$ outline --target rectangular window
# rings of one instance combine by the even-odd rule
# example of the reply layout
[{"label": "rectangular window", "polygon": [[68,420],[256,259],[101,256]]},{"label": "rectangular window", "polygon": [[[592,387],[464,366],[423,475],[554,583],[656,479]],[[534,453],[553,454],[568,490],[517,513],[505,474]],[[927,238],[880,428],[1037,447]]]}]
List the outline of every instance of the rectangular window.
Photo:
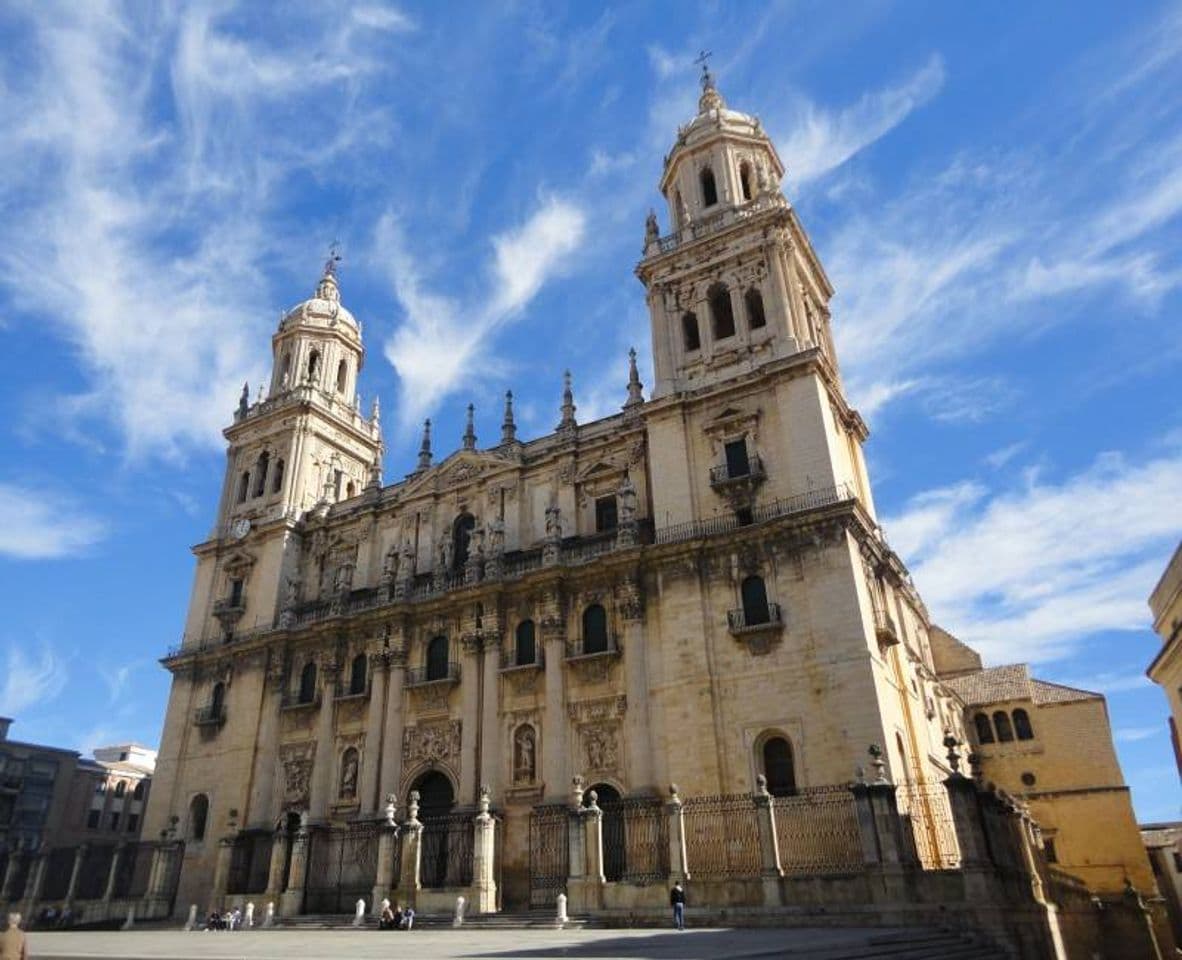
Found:
[{"label": "rectangular window", "polygon": [[1054,840],[1049,838],[1044,839],[1044,844],[1046,859],[1048,863],[1058,863]]},{"label": "rectangular window", "polygon": [[725,453],[728,477],[732,478],[748,476],[750,472],[750,466],[745,438],[725,443]]},{"label": "rectangular window", "polygon": [[230,586],[230,605],[235,607],[241,605],[243,593],[243,580],[239,578],[231,579]]},{"label": "rectangular window", "polygon": [[119,830],[121,815],[118,811],[110,813],[109,829],[113,832]]},{"label": "rectangular window", "polygon": [[138,827],[139,815],[134,813],[128,815],[127,826],[127,833],[134,833]]},{"label": "rectangular window", "polygon": [[604,532],[616,529],[618,521],[616,496],[611,495],[595,499],[595,514],[596,532]]},{"label": "rectangular window", "polygon": [[92,809],[88,812],[87,821],[87,828],[92,829],[98,829],[100,824],[101,810],[97,809]]}]

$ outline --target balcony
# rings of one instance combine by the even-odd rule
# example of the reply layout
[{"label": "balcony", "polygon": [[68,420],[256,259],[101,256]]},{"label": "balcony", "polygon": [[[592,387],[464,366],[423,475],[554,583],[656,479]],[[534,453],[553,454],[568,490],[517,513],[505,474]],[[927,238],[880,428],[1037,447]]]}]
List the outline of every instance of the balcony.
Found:
[{"label": "balcony", "polygon": [[539,670],[544,668],[544,656],[543,649],[539,644],[535,649],[533,659],[525,662],[518,662],[515,650],[502,649],[500,656],[500,672]]},{"label": "balcony", "polygon": [[766,471],[759,455],[751,455],[745,458],[746,462],[735,463],[725,462],[710,468],[710,484],[712,489],[727,500],[733,509],[737,510],[751,507],[757,489],[766,479]]},{"label": "balcony", "polygon": [[884,648],[900,644],[900,637],[894,621],[883,609],[875,608],[874,613],[876,638],[880,646]]},{"label": "balcony", "polygon": [[364,684],[357,690],[349,683],[338,682],[334,689],[334,701],[351,700],[361,700],[368,699],[371,693],[372,683],[372,674],[367,672]]},{"label": "balcony", "polygon": [[408,669],[405,676],[404,684],[405,688],[418,688],[436,684],[445,685],[454,685],[459,683],[461,674],[459,662],[448,662],[446,672],[425,667],[419,667]]},{"label": "balcony", "polygon": [[735,636],[758,632],[779,630],[784,626],[780,606],[776,603],[768,603],[765,610],[754,610],[749,613],[742,608],[728,611],[728,628],[731,634]]},{"label": "balcony", "polygon": [[244,614],[246,609],[246,598],[244,594],[240,594],[236,597],[227,597],[215,601],[213,608],[213,614],[227,633],[231,631]]},{"label": "balcony", "polygon": [[321,703],[321,693],[317,689],[311,698],[301,698],[298,692],[285,692],[281,701],[281,709],[288,710],[292,710],[318,708]]},{"label": "balcony", "polygon": [[194,725],[201,727],[219,727],[224,724],[226,716],[224,704],[211,704],[197,708],[194,714]]},{"label": "balcony", "polygon": [[737,224],[745,222],[763,211],[774,208],[787,208],[787,202],[777,191],[769,194],[762,195],[740,206],[728,208],[713,214],[705,216],[686,225],[683,229],[651,241],[644,251],[646,257],[672,252],[682,246],[715,234]]}]

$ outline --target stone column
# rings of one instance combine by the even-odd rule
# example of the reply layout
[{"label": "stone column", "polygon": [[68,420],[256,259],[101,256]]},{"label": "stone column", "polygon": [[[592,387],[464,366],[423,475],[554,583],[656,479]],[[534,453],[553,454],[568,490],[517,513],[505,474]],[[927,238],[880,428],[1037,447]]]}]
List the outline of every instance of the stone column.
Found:
[{"label": "stone column", "polygon": [[120,864],[122,859],[126,852],[126,845],[121,842],[116,845],[113,852],[103,896],[104,903],[108,905],[114,896]]},{"label": "stone column", "polygon": [[402,827],[402,858],[399,889],[403,903],[417,909],[418,893],[421,888],[421,844],[423,825],[418,819],[419,801],[419,791],[411,791],[409,796],[407,818]]},{"label": "stone column", "polygon": [[278,760],[278,728],[285,674],[281,656],[278,651],[272,651],[261,701],[256,756],[252,781],[244,822],[263,828],[273,823],[278,813],[274,806],[274,778]]},{"label": "stone column", "polygon": [[15,846],[10,849],[2,884],[0,888],[0,900],[7,904],[12,902],[17,893],[13,889],[20,865],[25,857],[25,852],[21,847]]},{"label": "stone column", "polygon": [[480,733],[479,701],[480,670],[479,655],[482,644],[478,635],[466,635],[461,638],[461,679],[460,688],[462,717],[476,721],[463,723],[461,729],[461,752],[460,763],[459,802],[468,803],[477,796],[476,767],[477,739]]},{"label": "stone column", "polygon": [[278,828],[273,832],[267,886],[264,897],[271,902],[280,897],[283,892],[283,875],[286,864],[287,849],[290,839],[287,830],[283,828]]},{"label": "stone column", "polygon": [[75,900],[80,873],[88,850],[87,844],[83,843],[76,848],[75,855],[68,887],[65,898],[65,906],[70,908]]},{"label": "stone column", "polygon": [[480,914],[496,912],[497,886],[495,876],[495,820],[489,812],[491,798],[489,789],[486,785],[481,790],[479,802],[479,811],[475,818],[474,854],[472,892],[468,908]]},{"label": "stone column", "polygon": [[47,845],[43,844],[32,856],[32,860],[23,893],[23,905],[20,912],[26,917],[34,917],[34,909],[41,896],[48,864],[49,850]]},{"label": "stone column", "polygon": [[229,876],[235,844],[235,838],[232,834],[219,839],[212,885],[211,902],[211,907],[220,910],[224,909]]},{"label": "stone column", "polygon": [[781,888],[779,882],[783,875],[780,863],[780,854],[775,821],[775,813],[772,798],[767,789],[766,777],[761,773],[757,778],[756,787],[751,798],[756,809],[761,853],[761,874],[765,906],[781,906]]},{"label": "stone column", "polygon": [[308,848],[310,838],[307,815],[303,814],[300,826],[292,842],[292,854],[287,887],[281,895],[279,912],[282,917],[296,917],[302,912],[304,900],[304,890],[307,866]]},{"label": "stone column", "polygon": [[784,266],[784,258],[791,255],[791,248],[781,244],[774,236],[764,247],[769,267],[769,297],[764,309],[769,321],[774,323],[782,316],[784,325],[783,334],[787,339],[784,348],[786,354],[794,353],[798,347],[800,339],[796,328],[795,315],[788,277]]},{"label": "stone column", "polygon": [[544,704],[542,730],[541,770],[546,799],[555,800],[559,798],[567,780],[567,717],[563,714],[565,646],[566,633],[558,598],[550,595],[546,601],[546,609],[541,620],[541,634],[544,647]]},{"label": "stone column", "polygon": [[382,736],[382,757],[380,773],[380,793],[385,796],[399,791],[402,771],[403,707],[404,681],[407,658],[404,641],[400,640],[400,646],[391,648],[388,654],[389,666],[387,682],[387,701],[385,707],[384,728]]},{"label": "stone column", "polygon": [[665,806],[668,822],[669,862],[670,872],[669,883],[690,880],[687,858],[683,807],[676,784],[672,784],[669,788],[670,797]]},{"label": "stone column", "polygon": [[334,711],[334,700],[338,666],[335,660],[329,657],[322,662],[321,702],[317,723],[317,735],[310,801],[310,815],[312,822],[317,823],[327,820],[330,799],[335,795],[333,780],[335,749],[335,741],[333,729]]},{"label": "stone column", "polygon": [[625,727],[628,753],[627,765],[633,790],[651,789],[656,786],[653,772],[651,730],[648,713],[649,689],[644,623],[644,606],[638,583],[629,580],[618,607],[623,621],[623,654],[627,707],[623,722]]},{"label": "stone column", "polygon": [[392,817],[380,826],[379,830],[377,870],[371,897],[371,914],[378,918],[381,914],[381,901],[389,896],[394,883],[395,871],[400,870],[401,865],[394,862],[399,830]]},{"label": "stone column", "polygon": [[369,699],[367,707],[366,738],[363,754],[359,788],[361,814],[376,814],[380,807],[379,785],[384,745],[384,731],[382,722],[390,664],[389,657],[382,653],[370,654],[368,661],[369,675]]},{"label": "stone column", "polygon": [[501,635],[497,632],[484,635],[482,716],[480,722],[481,764],[480,776],[482,784],[488,789],[490,796],[500,796],[503,765],[501,753],[500,727],[498,722],[499,692],[499,675]]}]

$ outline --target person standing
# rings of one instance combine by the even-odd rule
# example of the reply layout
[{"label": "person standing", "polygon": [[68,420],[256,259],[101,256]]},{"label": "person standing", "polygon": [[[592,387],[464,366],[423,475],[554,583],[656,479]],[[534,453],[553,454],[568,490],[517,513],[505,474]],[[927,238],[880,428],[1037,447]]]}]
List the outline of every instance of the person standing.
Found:
[{"label": "person standing", "polygon": [[673,917],[676,930],[684,930],[685,893],[680,881],[676,881],[670,893],[670,903],[673,909]]},{"label": "person standing", "polygon": [[19,927],[21,917],[19,913],[9,913],[8,918],[8,928],[0,937],[0,960],[27,960],[28,956],[26,935]]}]

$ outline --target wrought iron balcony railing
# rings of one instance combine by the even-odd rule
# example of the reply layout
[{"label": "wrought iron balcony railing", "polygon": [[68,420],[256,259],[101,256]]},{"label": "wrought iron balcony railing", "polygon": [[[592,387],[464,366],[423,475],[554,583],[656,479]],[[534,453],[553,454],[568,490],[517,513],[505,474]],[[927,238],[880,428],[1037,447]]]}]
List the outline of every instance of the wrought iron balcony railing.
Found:
[{"label": "wrought iron balcony railing", "polygon": [[761,459],[757,454],[748,457],[747,471],[732,470],[730,463],[725,463],[712,467],[710,471],[710,482],[713,488],[736,482],[756,482],[764,480],[767,476]]},{"label": "wrought iron balcony railing", "polygon": [[728,611],[728,627],[730,632],[735,635],[749,632],[782,628],[783,624],[780,606],[776,603],[767,603],[766,609],[747,611],[742,608]]},{"label": "wrought iron balcony railing", "polygon": [[566,644],[565,659],[569,661],[593,657],[612,657],[620,655],[620,648],[618,637],[614,635],[608,635],[605,642],[596,643],[592,641],[589,645],[587,638],[576,638],[568,640]]},{"label": "wrought iron balcony railing", "polygon": [[198,726],[221,726],[225,721],[226,714],[224,704],[209,704],[196,709],[194,715],[194,723]]},{"label": "wrought iron balcony railing", "polygon": [[407,669],[403,686],[410,688],[438,683],[449,684],[458,684],[461,676],[460,664],[456,662],[449,662],[445,671],[428,667],[418,667]]},{"label": "wrought iron balcony railing", "polygon": [[540,644],[535,647],[532,659],[527,659],[523,661],[518,659],[516,650],[502,649],[500,657],[500,671],[542,669],[544,666],[544,652]]},{"label": "wrought iron balcony railing", "polygon": [[302,698],[298,691],[294,692],[289,691],[284,693],[281,703],[281,709],[291,709],[314,708],[319,707],[321,703],[321,693],[318,688],[311,698]]}]

